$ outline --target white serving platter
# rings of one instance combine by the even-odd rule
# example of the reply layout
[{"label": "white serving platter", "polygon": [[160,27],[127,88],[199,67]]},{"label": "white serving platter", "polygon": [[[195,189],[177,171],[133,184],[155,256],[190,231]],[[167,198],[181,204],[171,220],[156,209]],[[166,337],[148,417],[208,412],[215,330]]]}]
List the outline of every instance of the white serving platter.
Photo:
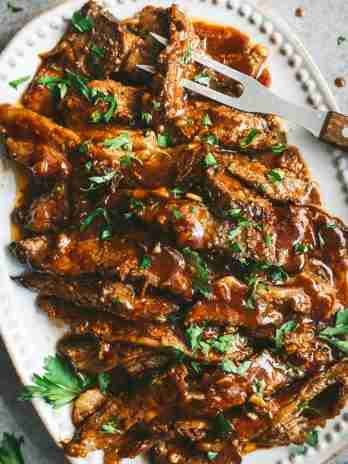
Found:
[{"label": "white serving platter", "polygon": [[[268,9],[267,1],[259,0],[189,0],[177,0],[190,14],[213,22],[231,25],[251,35],[254,41],[267,45],[271,50],[270,66],[273,78],[272,91],[296,103],[304,105],[311,104],[323,110],[327,109],[338,110],[337,106],[328,86],[317,67],[299,40],[281,18]],[[16,188],[15,178],[9,162],[1,158],[0,165],[0,212],[1,216],[0,241],[0,323],[1,333],[16,369],[23,383],[29,383],[33,373],[41,373],[45,356],[55,352],[55,344],[64,329],[50,322],[34,305],[34,294],[14,284],[8,276],[19,273],[20,267],[7,252],[7,247],[11,240],[10,215],[14,203]],[[67,21],[84,2],[83,0],[70,0],[34,19],[17,34],[0,56],[0,103],[17,101],[21,94],[8,85],[9,81],[34,73],[39,63],[38,54],[51,49],[57,42],[65,30]],[[302,129],[289,124],[289,142],[299,146],[314,176],[320,185],[325,206],[330,212],[348,222],[348,206],[346,202],[346,188],[348,184],[348,157],[316,140]],[[242,464],[288,464],[293,462],[307,464],[322,464],[346,445],[348,436],[348,409],[329,423],[320,433],[318,448],[310,448],[304,456],[292,457],[291,447],[257,451],[245,457]],[[69,407],[56,411],[40,400],[34,400],[35,408],[57,444],[70,437],[73,432]],[[130,16],[147,4],[168,6],[171,2],[164,0],[105,0],[104,4],[119,18]],[[101,464],[102,455],[97,452],[84,459],[72,460],[72,462],[82,464]],[[140,464],[146,462],[142,457],[131,462]],[[25,85],[19,89],[24,92]]]}]

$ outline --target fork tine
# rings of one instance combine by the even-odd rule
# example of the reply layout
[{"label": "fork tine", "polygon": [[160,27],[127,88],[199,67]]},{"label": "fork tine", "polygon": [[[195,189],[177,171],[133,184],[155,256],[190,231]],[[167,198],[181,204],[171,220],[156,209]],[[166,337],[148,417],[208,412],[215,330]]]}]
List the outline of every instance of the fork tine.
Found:
[{"label": "fork tine", "polygon": [[166,46],[168,44],[168,40],[162,36],[156,33],[150,32],[150,35],[156,40],[164,46]]},{"label": "fork tine", "polygon": [[[240,82],[244,85],[248,83],[257,85],[257,81],[251,77],[242,73],[223,64],[213,59],[202,53],[193,52],[193,59],[200,64],[204,66],[212,69],[227,77]],[[156,40],[164,46],[167,46],[168,40],[162,36],[156,33],[150,32],[150,35]]]}]

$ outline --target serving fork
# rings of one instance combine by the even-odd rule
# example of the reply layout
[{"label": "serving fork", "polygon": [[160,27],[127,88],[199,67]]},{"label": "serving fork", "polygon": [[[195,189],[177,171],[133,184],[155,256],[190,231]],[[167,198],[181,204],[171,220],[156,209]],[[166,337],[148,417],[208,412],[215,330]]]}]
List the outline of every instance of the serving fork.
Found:
[{"label": "serving fork", "polygon": [[[245,112],[267,114],[274,114],[303,127],[319,139],[325,142],[338,147],[345,151],[348,151],[348,116],[334,111],[322,111],[297,105],[280,98],[252,77],[225,65],[201,52],[192,51],[192,60],[198,63],[238,82],[243,85],[243,92],[241,96],[235,97],[227,95],[188,79],[182,79],[182,86],[187,89],[222,104]],[[167,39],[155,33],[151,33],[152,37],[164,46],[167,46]],[[149,73],[155,73],[155,68],[148,65],[138,65],[139,68]]]}]

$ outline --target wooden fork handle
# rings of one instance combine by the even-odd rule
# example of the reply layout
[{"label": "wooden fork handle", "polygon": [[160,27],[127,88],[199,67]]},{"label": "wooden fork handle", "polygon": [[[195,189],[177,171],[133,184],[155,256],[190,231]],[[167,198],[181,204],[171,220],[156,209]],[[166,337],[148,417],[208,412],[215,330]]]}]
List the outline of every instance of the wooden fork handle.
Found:
[{"label": "wooden fork handle", "polygon": [[319,138],[324,141],[330,144],[338,147],[343,150],[348,152],[348,116],[335,112],[330,111],[328,115],[324,124]]}]

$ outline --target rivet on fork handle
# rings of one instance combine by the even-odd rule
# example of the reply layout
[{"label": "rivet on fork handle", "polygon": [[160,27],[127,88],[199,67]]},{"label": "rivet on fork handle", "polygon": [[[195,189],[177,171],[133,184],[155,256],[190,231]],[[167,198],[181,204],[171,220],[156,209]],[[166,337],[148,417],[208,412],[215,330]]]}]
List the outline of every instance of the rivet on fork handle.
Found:
[{"label": "rivet on fork handle", "polygon": [[338,147],[345,151],[348,151],[348,116],[335,112],[330,111],[328,114],[320,135],[320,139]]}]

